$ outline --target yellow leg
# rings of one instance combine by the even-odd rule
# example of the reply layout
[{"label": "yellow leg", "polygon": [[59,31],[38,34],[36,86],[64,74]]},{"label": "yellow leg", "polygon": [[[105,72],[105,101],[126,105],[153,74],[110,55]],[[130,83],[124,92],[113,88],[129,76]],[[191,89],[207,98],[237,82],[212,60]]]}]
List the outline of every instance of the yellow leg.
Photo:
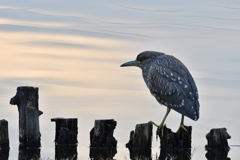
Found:
[{"label": "yellow leg", "polygon": [[161,130],[161,136],[163,136],[163,129],[164,123],[168,115],[171,110],[172,109],[167,107],[167,110],[163,119],[160,125],[158,125],[155,123],[151,121],[148,123],[151,123],[157,127]]},{"label": "yellow leg", "polygon": [[168,115],[171,110],[172,109],[167,107],[167,110],[165,115],[160,125],[158,125],[152,121],[148,122],[151,123],[157,127],[159,128],[163,127],[165,121]]},{"label": "yellow leg", "polygon": [[182,128],[187,132],[188,132],[186,128],[184,126],[184,115],[182,115],[180,125],[178,130],[177,133],[180,129],[181,128]]},{"label": "yellow leg", "polygon": [[171,110],[172,109],[167,107],[167,110],[165,115],[161,123],[158,127],[160,128],[163,127],[165,121],[168,115]]}]

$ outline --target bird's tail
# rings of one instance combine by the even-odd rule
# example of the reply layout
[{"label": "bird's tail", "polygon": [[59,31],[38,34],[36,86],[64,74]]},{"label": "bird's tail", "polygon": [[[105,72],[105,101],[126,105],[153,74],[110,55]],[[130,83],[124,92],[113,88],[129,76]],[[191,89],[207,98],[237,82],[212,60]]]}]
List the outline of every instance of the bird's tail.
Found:
[{"label": "bird's tail", "polygon": [[200,105],[198,100],[194,100],[194,101],[189,102],[191,103],[187,103],[185,109],[186,107],[186,116],[192,119],[193,120],[197,121],[199,118],[199,109]]}]

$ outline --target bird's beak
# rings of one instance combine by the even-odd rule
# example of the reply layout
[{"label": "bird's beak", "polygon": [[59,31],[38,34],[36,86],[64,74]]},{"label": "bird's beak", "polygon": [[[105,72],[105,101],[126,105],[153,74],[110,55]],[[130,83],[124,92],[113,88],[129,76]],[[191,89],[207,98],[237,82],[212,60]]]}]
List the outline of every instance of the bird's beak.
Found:
[{"label": "bird's beak", "polygon": [[122,64],[120,67],[124,67],[133,66],[138,66],[140,63],[140,61],[139,61],[133,60],[135,61],[130,61]]}]

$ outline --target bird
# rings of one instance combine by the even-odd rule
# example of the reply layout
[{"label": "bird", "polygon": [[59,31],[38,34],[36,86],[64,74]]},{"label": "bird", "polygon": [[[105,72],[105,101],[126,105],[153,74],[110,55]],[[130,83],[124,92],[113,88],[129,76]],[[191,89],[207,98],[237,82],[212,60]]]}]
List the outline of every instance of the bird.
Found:
[{"label": "bird", "polygon": [[143,78],[150,92],[160,104],[166,106],[167,110],[162,121],[159,125],[151,121],[155,125],[160,128],[164,126],[165,121],[169,113],[172,109],[181,114],[182,115],[179,130],[181,127],[186,130],[184,127],[184,116],[185,116],[195,121],[199,120],[199,108],[200,108],[198,91],[194,80],[192,76],[186,66],[178,59],[171,55],[166,54],[161,52],[153,51],[144,51],[137,55],[136,60],[131,61],[124,63],[119,67],[135,66],[141,68]]}]

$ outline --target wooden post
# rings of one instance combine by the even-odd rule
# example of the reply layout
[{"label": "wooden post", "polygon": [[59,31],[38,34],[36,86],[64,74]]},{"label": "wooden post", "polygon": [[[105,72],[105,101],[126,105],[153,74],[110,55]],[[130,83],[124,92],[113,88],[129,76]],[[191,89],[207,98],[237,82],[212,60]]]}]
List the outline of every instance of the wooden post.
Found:
[{"label": "wooden post", "polygon": [[26,117],[28,117],[28,120],[26,120],[26,129],[27,143],[27,147],[35,147],[37,148],[41,146],[41,136],[39,126],[39,117],[42,113],[42,112],[35,108],[29,100],[28,102],[25,110],[26,112]]},{"label": "wooden post", "polygon": [[219,151],[224,150],[222,151],[226,150],[229,150],[230,148],[228,144],[228,141],[226,141],[232,137],[228,134],[228,133],[226,128],[218,128],[216,129],[211,129],[209,133],[206,136],[208,144],[205,146],[206,150],[211,150],[215,151],[213,150]]},{"label": "wooden post", "polygon": [[16,95],[10,100],[10,104],[15,105],[17,105],[19,113],[19,138],[20,144],[25,145],[28,147],[39,147],[41,146],[40,141],[40,137],[41,135],[39,129],[39,116],[44,112],[40,111],[39,112],[38,103],[38,88],[37,88],[25,86],[23,87],[19,87],[18,86]]},{"label": "wooden post", "polygon": [[10,151],[9,145],[9,141],[8,126],[8,120],[7,122],[4,118],[3,120],[0,120],[0,159],[3,160],[8,160],[9,156],[9,149]]},{"label": "wooden post", "polygon": [[3,120],[0,120],[0,150],[5,149],[9,149],[9,141],[8,126],[8,120],[7,122],[4,118]]},{"label": "wooden post", "polygon": [[52,122],[56,122],[56,126],[55,143],[57,145],[77,145],[78,141],[77,139],[78,131],[78,126],[77,128],[78,123],[77,118],[52,118],[51,120]]},{"label": "wooden post", "polygon": [[130,154],[130,159],[151,159],[151,155],[152,137],[152,123],[144,123],[142,124],[137,124],[135,128],[135,131],[131,131],[130,134],[130,139],[126,146],[129,150]]},{"label": "wooden post", "polygon": [[91,131],[90,132],[90,147],[116,147],[117,143],[117,140],[113,137],[113,133],[115,128],[117,124],[117,122],[115,120],[111,119],[107,120],[95,120],[95,124]]},{"label": "wooden post", "polygon": [[160,138],[160,146],[161,150],[183,150],[190,149],[191,147],[191,139],[192,127],[190,126],[184,126],[185,129],[181,128],[175,133],[170,130],[172,129],[170,129],[165,126],[162,127],[164,128],[158,128],[157,130],[157,134]]},{"label": "wooden post", "polygon": [[117,122],[116,121],[112,119],[107,119],[109,120],[95,120],[95,122],[94,126],[90,132],[90,158],[97,159],[113,159],[113,158],[117,152],[116,145],[117,147],[117,141],[113,136],[114,130],[117,124]]},{"label": "wooden post", "polygon": [[128,143],[126,145],[127,148],[132,149],[137,149],[135,148],[142,149],[150,149],[152,144],[152,123],[146,123],[142,124],[137,124],[135,128],[135,132],[133,131],[131,131],[130,135],[130,139]]}]

